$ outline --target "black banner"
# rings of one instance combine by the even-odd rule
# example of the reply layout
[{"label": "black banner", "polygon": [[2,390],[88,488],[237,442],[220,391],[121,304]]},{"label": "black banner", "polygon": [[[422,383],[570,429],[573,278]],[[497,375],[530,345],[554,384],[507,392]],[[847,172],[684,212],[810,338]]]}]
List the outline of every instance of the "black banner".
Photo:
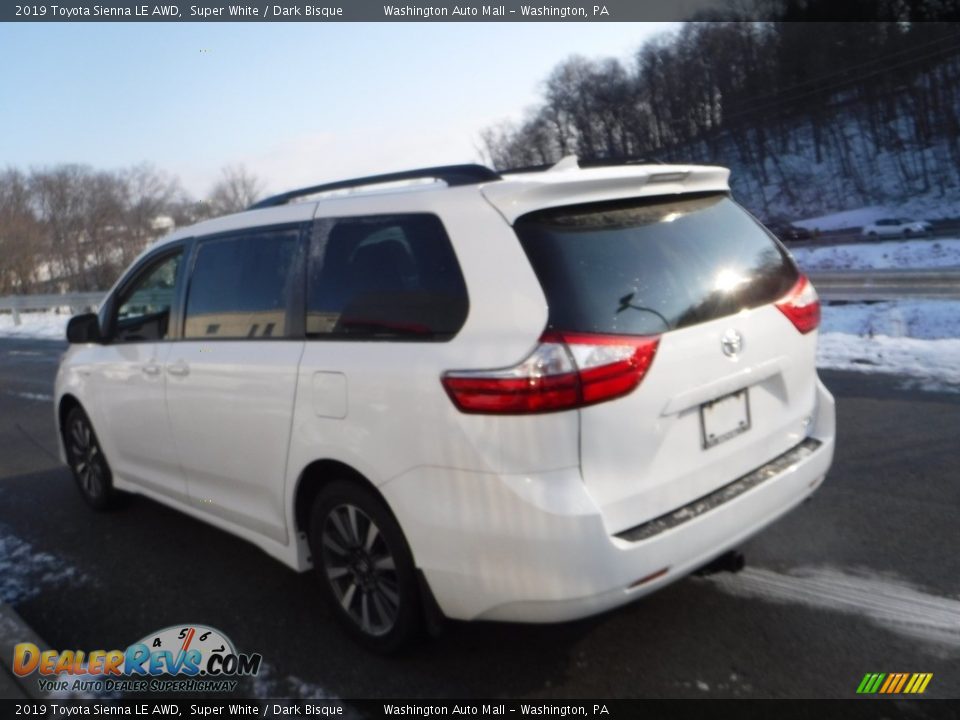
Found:
[{"label": "black banner", "polygon": [[[128,0],[63,0],[55,3],[45,2],[0,3],[0,21],[57,22],[367,22],[657,22],[692,20],[752,20],[783,19],[791,6],[786,1],[698,0],[582,0],[557,1],[519,0],[464,0],[460,2],[445,0],[285,0],[264,1],[194,0],[186,3],[153,4]],[[906,4],[888,0],[832,0],[803,4],[802,20],[882,20],[901,21],[950,18],[960,4],[960,0],[943,0],[926,7],[924,1]]]},{"label": "black banner", "polygon": [[32,701],[0,700],[0,716],[27,718],[107,717],[260,718],[435,718],[440,717],[531,718],[664,719],[700,720],[714,717],[735,718],[739,720],[787,720],[803,718],[858,720],[881,718],[960,719],[960,701],[946,700],[603,700],[596,699],[564,700],[412,700],[400,699],[378,700],[216,700],[175,698],[147,700],[54,700]]}]

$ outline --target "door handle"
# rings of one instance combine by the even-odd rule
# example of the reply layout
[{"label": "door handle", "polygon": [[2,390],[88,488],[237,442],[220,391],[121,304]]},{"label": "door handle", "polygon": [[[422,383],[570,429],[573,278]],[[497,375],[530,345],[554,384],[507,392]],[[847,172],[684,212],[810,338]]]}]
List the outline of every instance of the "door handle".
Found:
[{"label": "door handle", "polygon": [[161,369],[159,365],[153,363],[149,363],[142,366],[141,369],[144,374],[150,376],[154,376],[159,375]]},{"label": "door handle", "polygon": [[169,375],[180,377],[189,375],[189,366],[183,361],[178,361],[174,363],[169,364],[165,367]]}]

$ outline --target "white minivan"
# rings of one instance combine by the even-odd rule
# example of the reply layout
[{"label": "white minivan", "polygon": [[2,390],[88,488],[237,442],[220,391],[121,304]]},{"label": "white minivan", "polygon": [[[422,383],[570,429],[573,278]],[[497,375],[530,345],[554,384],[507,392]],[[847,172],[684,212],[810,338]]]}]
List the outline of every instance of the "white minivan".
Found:
[{"label": "white minivan", "polygon": [[325,595],[346,627],[371,648],[395,650],[440,618],[549,622],[579,618],[626,603],[685,576],[735,547],[808,497],[826,476],[834,450],[834,402],[814,370],[820,305],[815,291],[777,240],[729,196],[728,171],[718,167],[630,164],[586,168],[568,158],[549,170],[502,174],[477,165],[441,167],[314,186],[264,200],[247,211],[179,230],[146,251],[108,293],[98,313],[73,317],[56,384],[56,419],[63,455],[89,505],[108,508],[117,490],[143,494],[244,538],[297,571],[316,568]]}]

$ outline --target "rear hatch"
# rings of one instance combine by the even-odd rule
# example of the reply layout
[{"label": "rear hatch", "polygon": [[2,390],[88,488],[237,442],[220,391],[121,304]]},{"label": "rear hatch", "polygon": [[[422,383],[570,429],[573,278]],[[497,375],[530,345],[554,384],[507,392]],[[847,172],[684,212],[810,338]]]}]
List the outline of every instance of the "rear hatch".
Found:
[{"label": "rear hatch", "polygon": [[779,243],[726,194],[711,193],[625,200],[546,209],[521,216],[514,226],[549,301],[549,337],[605,338],[623,336],[660,338],[652,361],[638,387],[624,396],[579,408],[582,479],[602,509],[609,531],[614,534],[675,510],[757,468],[804,440],[815,405],[815,332],[820,310],[815,295]]}]

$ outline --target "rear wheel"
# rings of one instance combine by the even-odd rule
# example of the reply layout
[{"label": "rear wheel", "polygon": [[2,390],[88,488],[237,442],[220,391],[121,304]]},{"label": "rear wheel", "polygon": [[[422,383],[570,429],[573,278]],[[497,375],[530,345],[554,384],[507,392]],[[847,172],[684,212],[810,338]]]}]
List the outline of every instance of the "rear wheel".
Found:
[{"label": "rear wheel", "polygon": [[108,510],[115,504],[116,495],[112,482],[112,474],[87,414],[78,406],[69,411],[63,430],[64,440],[68,461],[83,499],[96,510]]},{"label": "rear wheel", "polygon": [[310,543],[314,565],[320,577],[324,594],[342,625],[366,646],[378,652],[389,653],[398,650],[420,635],[422,617],[416,573],[411,553],[399,526],[382,500],[371,491],[354,482],[335,481],[323,489],[314,504],[310,526]]}]

